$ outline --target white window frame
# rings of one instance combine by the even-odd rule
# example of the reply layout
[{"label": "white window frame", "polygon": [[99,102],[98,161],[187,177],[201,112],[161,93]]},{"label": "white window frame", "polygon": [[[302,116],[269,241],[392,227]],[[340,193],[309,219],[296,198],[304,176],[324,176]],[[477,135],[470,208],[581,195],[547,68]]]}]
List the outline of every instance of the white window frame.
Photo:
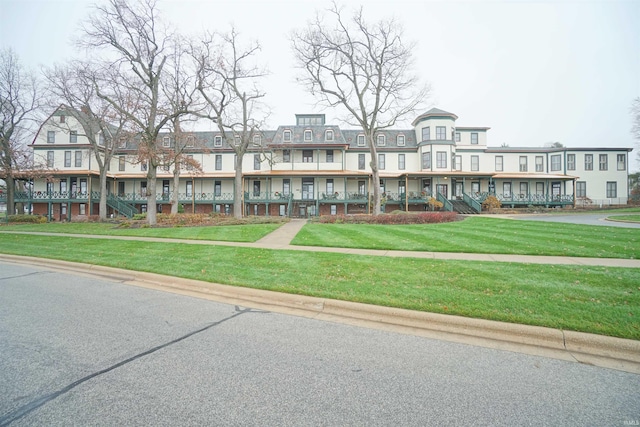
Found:
[{"label": "white window frame", "polygon": [[501,156],[495,156],[495,165],[494,167],[496,172],[502,172],[504,169],[504,160],[503,156],[499,155]]},{"label": "white window frame", "polygon": [[71,167],[71,151],[65,151],[64,154],[64,167]]},{"label": "white window frame", "polygon": [[357,146],[358,146],[362,147],[366,145],[365,136],[364,134],[359,134],[357,137]]},{"label": "white window frame", "polygon": [[72,143],[77,143],[77,135],[78,137],[77,131],[73,130],[74,131],[70,131],[69,136],[69,142]]},{"label": "white window frame", "polygon": [[222,145],[222,136],[219,135],[214,137],[214,147],[221,147]]},{"label": "white window frame", "polygon": [[82,151],[75,151],[74,156],[74,166],[77,167],[82,167]]},{"label": "white window frame", "polygon": [[406,142],[405,139],[405,135],[403,134],[399,134],[397,137],[397,146],[405,146]]},{"label": "white window frame", "polygon": [[562,156],[558,154],[554,155],[551,155],[551,161],[550,170],[553,171],[561,171],[562,167]]},{"label": "white window frame", "polygon": [[292,131],[288,129],[283,131],[283,142],[291,142],[292,140]]},{"label": "white window frame", "polygon": [[471,140],[471,144],[473,145],[477,145],[479,142],[479,134],[476,132],[472,132],[470,135]]},{"label": "white window frame", "polygon": [[616,158],[617,168],[618,171],[622,171],[626,170],[626,155],[624,154],[617,154]]},{"label": "white window frame", "polygon": [[307,129],[308,130],[304,130],[304,142],[312,142],[313,140],[313,133],[311,130]]},{"label": "white window frame", "polygon": [[406,166],[406,161],[405,154],[403,153],[399,153],[398,156],[398,170],[405,170]]},{"label": "white window frame", "polygon": [[385,170],[386,166],[385,158],[385,154],[383,153],[379,153],[378,156],[378,169],[381,170]]},{"label": "white window frame", "polygon": [[430,127],[427,126],[427,127],[422,128],[422,140],[425,141],[430,141]]},{"label": "white window frame", "polygon": [[195,137],[192,135],[188,135],[186,138],[186,147],[191,148],[193,148],[195,145]]},{"label": "white window frame", "polygon": [[51,130],[47,132],[47,143],[53,144],[54,142],[55,144],[55,131],[51,131]]},{"label": "white window frame", "polygon": [[163,138],[163,143],[162,141],[163,147],[167,148],[170,147],[170,137],[166,136],[164,137]]},{"label": "white window frame", "polygon": [[325,141],[330,142],[334,141],[335,135],[334,136],[334,131],[331,129],[327,129],[325,132]]},{"label": "white window frame", "polygon": [[472,155],[470,159],[471,161],[471,171],[479,171],[479,156],[477,155]]},{"label": "white window frame", "polygon": [[378,134],[376,137],[377,145],[380,146],[385,146],[386,144],[386,138],[384,134]]},{"label": "white window frame", "polygon": [[436,126],[436,140],[446,140],[446,126]]}]

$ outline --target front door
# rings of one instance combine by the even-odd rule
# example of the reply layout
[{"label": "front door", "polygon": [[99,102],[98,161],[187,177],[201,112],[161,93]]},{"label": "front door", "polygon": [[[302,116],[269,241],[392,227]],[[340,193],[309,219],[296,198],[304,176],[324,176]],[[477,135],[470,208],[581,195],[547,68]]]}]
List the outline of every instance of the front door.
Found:
[{"label": "front door", "polygon": [[302,181],[302,199],[305,200],[312,200],[314,197],[314,178],[303,178]]},{"label": "front door", "polygon": [[462,198],[463,192],[463,183],[461,182],[456,182],[455,185],[455,197],[460,198]]},{"label": "front door", "polygon": [[446,198],[448,198],[448,185],[446,184],[437,184],[436,192],[441,194]]},{"label": "front door", "polygon": [[118,184],[118,193],[117,193],[119,197],[123,197],[125,193],[125,182],[121,181],[119,181]]}]

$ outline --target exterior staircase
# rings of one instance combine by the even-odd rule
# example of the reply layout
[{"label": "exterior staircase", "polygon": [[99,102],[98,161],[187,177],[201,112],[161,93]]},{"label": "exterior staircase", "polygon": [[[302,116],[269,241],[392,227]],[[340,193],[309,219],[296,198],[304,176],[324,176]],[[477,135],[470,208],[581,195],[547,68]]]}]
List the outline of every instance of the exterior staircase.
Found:
[{"label": "exterior staircase", "polygon": [[468,204],[465,202],[461,200],[450,200],[451,203],[454,211],[459,213],[462,214],[477,214],[478,212]]},{"label": "exterior staircase", "polygon": [[116,196],[109,194],[107,197],[107,205],[128,218],[130,218],[134,215],[138,213],[137,208],[132,204]]}]

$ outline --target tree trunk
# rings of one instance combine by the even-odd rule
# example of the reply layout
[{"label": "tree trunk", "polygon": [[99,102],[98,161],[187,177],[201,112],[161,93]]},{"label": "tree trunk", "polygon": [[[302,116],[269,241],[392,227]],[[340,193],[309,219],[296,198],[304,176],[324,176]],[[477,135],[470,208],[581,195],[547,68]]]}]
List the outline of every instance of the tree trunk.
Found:
[{"label": "tree trunk", "polygon": [[101,192],[100,190],[99,209],[99,217],[100,221],[106,221],[107,217],[107,174],[106,167],[101,167],[100,172],[100,186]]},{"label": "tree trunk", "polygon": [[235,172],[234,187],[234,211],[233,213],[235,218],[239,219],[243,217],[244,213],[244,198],[242,182],[242,157],[237,155],[237,163]]},{"label": "tree trunk", "polygon": [[157,215],[156,192],[157,166],[153,162],[149,162],[149,167],[147,175],[147,220],[148,224],[152,226],[157,224]]},{"label": "tree trunk", "polygon": [[15,215],[15,181],[9,170],[9,173],[5,179],[6,188],[7,194],[7,215]]},{"label": "tree trunk", "polygon": [[370,146],[371,160],[370,165],[372,173],[373,186],[373,190],[372,213],[375,217],[381,213],[380,202],[380,183],[378,163],[377,154],[377,147],[376,149],[373,133],[367,136]]},{"label": "tree trunk", "polygon": [[173,191],[171,197],[171,214],[178,214],[179,196],[179,189],[180,169],[177,160],[173,172]]}]

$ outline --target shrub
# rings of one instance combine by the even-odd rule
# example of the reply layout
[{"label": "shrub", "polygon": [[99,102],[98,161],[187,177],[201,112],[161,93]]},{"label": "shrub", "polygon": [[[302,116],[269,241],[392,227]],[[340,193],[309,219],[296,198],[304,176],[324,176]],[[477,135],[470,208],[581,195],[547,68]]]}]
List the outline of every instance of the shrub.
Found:
[{"label": "shrub", "polygon": [[482,209],[485,210],[489,210],[498,209],[501,207],[501,203],[499,199],[493,195],[489,195],[482,203]]},{"label": "shrub", "polygon": [[141,213],[137,214],[134,214],[132,218],[132,220],[142,220],[146,219],[147,214],[145,213]]},{"label": "shrub", "polygon": [[330,223],[339,224],[343,223],[350,224],[371,224],[386,225],[395,224],[393,225],[439,223],[450,222],[458,220],[460,216],[455,212],[429,212],[413,213],[407,212],[403,215],[395,214],[383,214],[375,216],[363,214],[364,215],[344,215],[322,216],[314,220],[314,222],[323,223]]},{"label": "shrub", "polygon": [[47,219],[45,216],[21,214],[22,215],[8,215],[8,222],[23,223],[46,223]]},{"label": "shrub", "polygon": [[442,208],[444,206],[442,202],[439,201],[432,197],[431,196],[428,200],[428,204],[431,210],[438,210]]}]

